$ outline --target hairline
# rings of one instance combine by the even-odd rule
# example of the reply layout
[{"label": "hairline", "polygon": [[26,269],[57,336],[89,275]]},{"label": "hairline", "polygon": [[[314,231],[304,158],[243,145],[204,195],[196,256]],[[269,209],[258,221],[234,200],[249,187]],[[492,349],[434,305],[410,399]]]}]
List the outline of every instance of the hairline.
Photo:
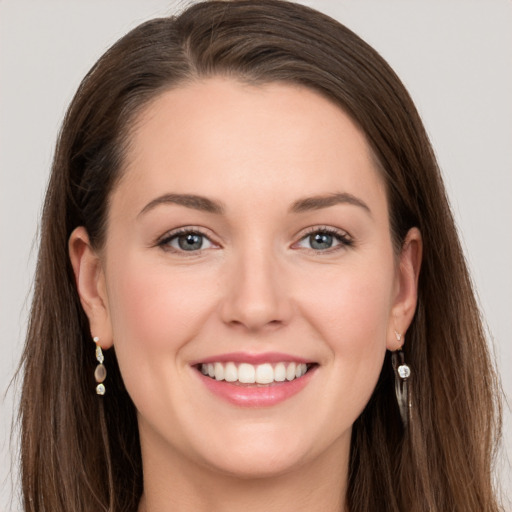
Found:
[{"label": "hairline", "polygon": [[117,172],[107,196],[107,205],[102,240],[97,249],[101,252],[105,245],[110,216],[112,196],[129,171],[129,164],[128,160],[134,146],[135,134],[141,126],[146,121],[152,106],[162,98],[166,93],[195,84],[201,84],[217,78],[223,78],[244,85],[255,87],[261,87],[276,84],[309,91],[320,96],[336,107],[347,116],[360,132],[364,139],[369,158],[373,169],[384,187],[389,226],[394,255],[397,262],[403,241],[393,226],[389,185],[384,168],[374,149],[366,131],[342,103],[336,100],[320,88],[291,79],[274,79],[270,77],[255,77],[248,73],[229,72],[225,70],[216,72],[201,73],[194,68],[185,75],[168,84],[155,89],[149,94],[147,99],[138,103],[133,111],[125,118],[119,131],[118,146],[121,158]]}]

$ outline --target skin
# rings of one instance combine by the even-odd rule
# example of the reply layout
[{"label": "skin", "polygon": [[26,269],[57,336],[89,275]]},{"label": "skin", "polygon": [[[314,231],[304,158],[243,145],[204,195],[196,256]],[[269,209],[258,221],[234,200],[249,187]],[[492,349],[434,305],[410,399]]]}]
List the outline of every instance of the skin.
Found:
[{"label": "skin", "polygon": [[[144,470],[144,493],[140,511],[256,511],[343,510],[352,425],[371,396],[381,370],[386,349],[395,350],[402,345],[394,331],[405,333],[414,315],[421,255],[421,233],[411,229],[399,255],[393,251],[384,183],[373,162],[365,136],[340,108],[310,89],[277,83],[255,86],[223,78],[211,78],[165,92],[149,105],[138,120],[122,179],[112,194],[105,247],[95,252],[84,228],[76,228],[69,241],[70,254],[82,303],[89,318],[92,333],[106,350],[114,344],[125,384],[137,408]],[[307,386],[295,396],[269,408],[240,408],[212,394],[202,383],[191,363],[218,354],[241,351],[249,353],[283,352],[318,363]],[[163,194],[197,194],[223,204],[222,215],[168,202],[146,206]],[[366,206],[344,202],[320,208],[291,213],[293,203],[308,196],[331,196],[336,193],[350,194]],[[177,238],[163,246],[158,241],[180,226],[206,234],[201,251],[180,251]],[[336,229],[349,244],[334,238],[330,249],[314,244],[307,229]]]}]

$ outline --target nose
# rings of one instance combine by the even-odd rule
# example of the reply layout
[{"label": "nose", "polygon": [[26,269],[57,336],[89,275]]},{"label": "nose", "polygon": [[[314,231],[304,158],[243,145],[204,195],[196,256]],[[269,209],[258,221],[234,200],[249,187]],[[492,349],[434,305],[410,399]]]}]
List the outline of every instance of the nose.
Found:
[{"label": "nose", "polygon": [[287,291],[287,282],[286,273],[272,250],[262,248],[251,251],[249,247],[243,254],[235,255],[228,270],[225,275],[225,293],[221,307],[222,320],[227,324],[240,327],[253,332],[278,328],[289,323],[292,313],[292,302]]}]

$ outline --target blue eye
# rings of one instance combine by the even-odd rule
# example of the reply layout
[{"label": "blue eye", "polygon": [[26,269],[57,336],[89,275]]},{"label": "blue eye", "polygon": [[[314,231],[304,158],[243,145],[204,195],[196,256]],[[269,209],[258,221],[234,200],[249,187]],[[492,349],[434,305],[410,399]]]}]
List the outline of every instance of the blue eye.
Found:
[{"label": "blue eye", "polygon": [[191,252],[211,248],[213,245],[211,241],[203,234],[195,231],[180,231],[164,238],[159,244],[160,245],[165,248],[170,248],[177,251],[182,251]]},{"label": "blue eye", "polygon": [[350,246],[353,242],[345,233],[330,229],[319,229],[317,228],[304,237],[299,241],[298,246],[317,251],[328,251],[328,250],[343,246]]},{"label": "blue eye", "polygon": [[[296,246],[312,250],[318,252],[328,252],[353,245],[353,241],[345,232],[337,230],[333,228],[315,228],[300,239]],[[185,228],[166,235],[157,244],[165,250],[169,250],[173,252],[182,253],[186,252],[191,253],[215,247],[215,244],[204,234],[198,231]]]},{"label": "blue eye", "polygon": [[335,242],[337,242],[333,235],[326,233],[321,233],[319,232],[312,235],[309,235],[308,239],[311,247],[316,250],[322,250],[331,248]]}]

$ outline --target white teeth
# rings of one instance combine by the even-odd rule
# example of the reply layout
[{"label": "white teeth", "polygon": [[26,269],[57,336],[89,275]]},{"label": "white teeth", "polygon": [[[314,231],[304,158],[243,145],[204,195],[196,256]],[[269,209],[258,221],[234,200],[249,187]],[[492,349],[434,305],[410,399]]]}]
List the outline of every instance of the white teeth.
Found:
[{"label": "white teeth", "polygon": [[305,374],[307,369],[307,366],[304,364],[300,364],[296,366],[295,377],[298,378]]},{"label": "white teeth", "polygon": [[296,367],[295,363],[290,363],[287,368],[286,373],[286,379],[289,381],[294,380],[294,379],[296,376]]},{"label": "white teeth", "polygon": [[254,366],[250,364],[242,363],[238,368],[238,378],[239,382],[244,383],[255,383],[255,376],[256,372]]},{"label": "white teeth", "polygon": [[255,379],[257,383],[262,384],[268,384],[274,382],[274,370],[270,364],[263,364],[256,367],[256,377]]},{"label": "white teeth", "polygon": [[238,380],[238,371],[236,365],[232,362],[228,362],[225,367],[224,376],[226,381],[229,382],[234,382]]},{"label": "white teeth", "polygon": [[274,371],[274,380],[278,382],[282,382],[287,379],[286,378],[286,368],[284,364],[285,363],[279,363],[275,366]]},{"label": "white teeth", "polygon": [[221,363],[218,362],[214,364],[214,376],[216,380],[224,380],[225,376],[224,367]]},{"label": "white teeth", "polygon": [[205,375],[220,381],[224,380],[228,382],[238,382],[246,384],[270,384],[274,382],[283,382],[286,380],[291,381],[301,377],[307,372],[308,368],[306,364],[302,363],[300,364],[292,362],[288,363],[280,362],[274,365],[270,363],[266,363],[258,365],[254,365],[247,363],[242,363],[237,366],[234,362],[222,363],[220,362],[201,364],[199,370]]}]

